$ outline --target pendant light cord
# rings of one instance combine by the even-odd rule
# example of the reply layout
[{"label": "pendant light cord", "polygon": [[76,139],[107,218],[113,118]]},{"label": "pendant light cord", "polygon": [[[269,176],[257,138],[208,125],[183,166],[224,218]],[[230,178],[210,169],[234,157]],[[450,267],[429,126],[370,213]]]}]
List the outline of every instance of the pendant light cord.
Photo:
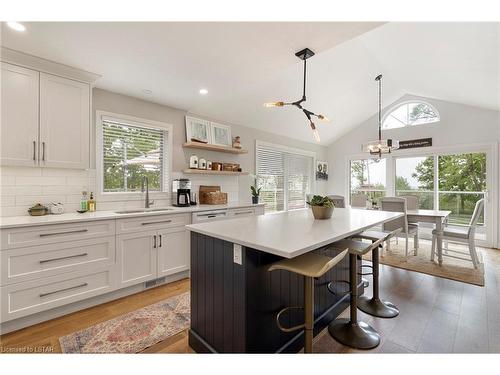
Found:
[{"label": "pendant light cord", "polygon": [[308,60],[304,59],[304,70],[303,87],[303,97],[304,101],[306,97],[305,92],[306,94],[306,61]]},{"label": "pendant light cord", "polygon": [[379,141],[381,141],[381,77],[379,80],[379,93],[378,91],[379,107],[378,119],[379,127]]}]

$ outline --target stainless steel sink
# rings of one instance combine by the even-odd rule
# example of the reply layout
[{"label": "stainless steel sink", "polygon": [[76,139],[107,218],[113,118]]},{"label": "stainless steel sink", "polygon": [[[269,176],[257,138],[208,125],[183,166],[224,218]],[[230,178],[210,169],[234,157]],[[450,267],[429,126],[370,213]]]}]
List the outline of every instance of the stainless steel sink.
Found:
[{"label": "stainless steel sink", "polygon": [[126,214],[139,213],[158,212],[174,210],[173,208],[153,208],[151,209],[140,209],[128,210],[118,211],[114,212],[117,214]]}]

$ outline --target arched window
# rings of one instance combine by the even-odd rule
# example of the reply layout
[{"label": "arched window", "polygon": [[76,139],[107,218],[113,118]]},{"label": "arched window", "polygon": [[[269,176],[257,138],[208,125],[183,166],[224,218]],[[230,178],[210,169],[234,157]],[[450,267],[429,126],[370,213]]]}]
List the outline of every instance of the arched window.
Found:
[{"label": "arched window", "polygon": [[382,125],[382,129],[391,129],[409,126],[411,126],[432,123],[440,121],[440,117],[438,111],[431,104],[421,101],[410,101],[408,102],[400,103],[395,107],[386,113],[383,118]]}]

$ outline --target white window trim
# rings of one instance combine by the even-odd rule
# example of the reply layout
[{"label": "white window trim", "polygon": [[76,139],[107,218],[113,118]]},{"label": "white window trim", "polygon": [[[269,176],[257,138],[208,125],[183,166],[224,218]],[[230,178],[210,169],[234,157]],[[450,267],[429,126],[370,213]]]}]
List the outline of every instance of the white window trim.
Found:
[{"label": "white window trim", "polygon": [[[486,143],[464,144],[448,146],[434,146],[422,148],[399,150],[395,153],[382,157],[387,159],[386,170],[386,191],[388,195],[395,196],[395,170],[396,158],[404,157],[431,156],[435,157],[435,186],[437,186],[436,159],[438,155],[448,155],[464,153],[485,152],[487,155],[487,196],[489,209],[486,213],[491,224],[488,242],[478,241],[478,245],[489,247],[495,245],[500,247],[500,228],[498,228],[500,195],[499,143],[493,142],[491,143]],[[378,157],[363,153],[358,153],[345,156],[345,196],[350,197],[350,161],[362,159],[374,159]]]},{"label": "white window trim", "polygon": [[[259,140],[255,140],[255,176],[257,176],[258,166],[258,156],[257,151],[259,147],[266,147],[273,148],[279,151],[310,157],[313,159],[310,177],[311,184],[310,185],[310,190],[306,192],[306,195],[310,193],[315,190],[316,186],[315,175],[315,170],[317,158],[316,157],[316,152],[301,149]],[[284,200],[285,212],[288,211],[288,190],[284,188]],[[288,182],[286,178],[287,174],[285,170],[285,177],[284,186],[288,186]]]},{"label": "white window trim", "polygon": [[96,196],[102,200],[130,200],[139,200],[143,199],[143,193],[139,192],[104,192],[103,185],[104,180],[103,175],[103,151],[102,147],[103,125],[103,120],[109,120],[127,125],[153,129],[163,131],[167,133],[164,143],[166,150],[163,155],[163,168],[162,172],[164,180],[162,182],[163,189],[161,192],[157,191],[151,191],[149,196],[160,198],[166,194],[170,193],[171,186],[173,135],[173,126],[170,124],[142,118],[121,114],[98,110],[97,109],[96,114],[96,190],[97,188]]},{"label": "white window trim", "polygon": [[[435,106],[430,103],[426,101],[417,99],[413,100],[409,99],[410,100],[405,100],[397,103],[392,106],[383,114],[381,122],[382,126],[382,130],[387,131],[404,128],[417,126],[434,124],[441,121],[441,116],[439,112]],[[407,124],[403,126],[395,128],[387,128],[383,126],[384,122],[391,113],[400,107],[404,105],[410,104],[412,103],[419,103],[427,105],[437,114],[439,120],[431,122],[420,124],[411,125]]]}]

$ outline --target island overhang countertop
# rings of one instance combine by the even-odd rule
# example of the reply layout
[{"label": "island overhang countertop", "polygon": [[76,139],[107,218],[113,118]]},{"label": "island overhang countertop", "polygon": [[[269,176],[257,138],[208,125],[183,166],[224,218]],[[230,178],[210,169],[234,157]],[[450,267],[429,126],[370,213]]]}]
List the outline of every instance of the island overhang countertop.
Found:
[{"label": "island overhang countertop", "polygon": [[310,209],[306,209],[219,221],[187,225],[188,230],[286,258],[292,258],[355,234],[372,227],[403,216],[403,213],[372,210],[359,210],[347,208],[335,208],[331,218],[324,220],[315,220]]}]

